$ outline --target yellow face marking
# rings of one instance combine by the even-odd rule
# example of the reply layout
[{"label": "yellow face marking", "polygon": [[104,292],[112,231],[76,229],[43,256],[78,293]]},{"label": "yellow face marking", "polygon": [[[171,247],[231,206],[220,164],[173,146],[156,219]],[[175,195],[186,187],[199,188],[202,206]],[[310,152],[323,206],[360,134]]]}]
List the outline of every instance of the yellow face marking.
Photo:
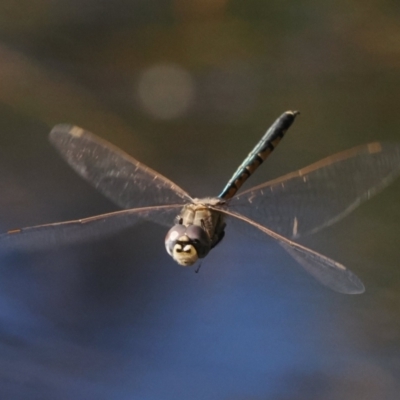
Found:
[{"label": "yellow face marking", "polygon": [[197,261],[198,257],[197,252],[193,245],[189,244],[185,245],[183,249],[183,251],[181,246],[177,244],[174,247],[172,256],[175,261],[179,264],[183,266],[191,266]]}]

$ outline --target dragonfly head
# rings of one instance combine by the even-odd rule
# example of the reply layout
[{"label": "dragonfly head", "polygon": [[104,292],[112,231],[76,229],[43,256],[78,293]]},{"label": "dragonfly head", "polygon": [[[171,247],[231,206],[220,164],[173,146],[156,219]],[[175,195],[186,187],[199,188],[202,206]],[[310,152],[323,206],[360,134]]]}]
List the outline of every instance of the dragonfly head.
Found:
[{"label": "dragonfly head", "polygon": [[196,225],[189,225],[188,227],[178,224],[171,228],[166,237],[165,244],[168,254],[179,264],[183,266],[191,266],[200,258],[206,257],[211,247],[210,239],[204,229]]}]

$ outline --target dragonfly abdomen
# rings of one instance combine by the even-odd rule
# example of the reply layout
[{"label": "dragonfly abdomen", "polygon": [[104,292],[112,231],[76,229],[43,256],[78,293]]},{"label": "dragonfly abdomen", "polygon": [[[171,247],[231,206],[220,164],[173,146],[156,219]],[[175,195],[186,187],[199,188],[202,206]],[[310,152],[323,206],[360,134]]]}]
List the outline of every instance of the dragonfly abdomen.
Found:
[{"label": "dragonfly abdomen", "polygon": [[227,184],[224,189],[218,197],[225,200],[232,198],[244,183],[273,151],[279,143],[293,122],[295,118],[299,113],[298,111],[287,111],[280,116],[268,130],[266,133],[249,154],[239,167]]}]

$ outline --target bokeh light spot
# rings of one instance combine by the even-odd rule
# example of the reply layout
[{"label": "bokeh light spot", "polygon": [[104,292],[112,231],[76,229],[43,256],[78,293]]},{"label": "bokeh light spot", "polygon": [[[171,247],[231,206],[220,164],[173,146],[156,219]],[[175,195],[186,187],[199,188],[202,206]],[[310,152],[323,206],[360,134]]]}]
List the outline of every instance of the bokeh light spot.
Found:
[{"label": "bokeh light spot", "polygon": [[186,112],[193,102],[195,90],[194,82],[189,72],[177,65],[171,64],[163,64],[154,66],[144,71],[139,79],[138,90],[138,95],[140,102],[146,111],[154,117],[161,119],[172,119],[180,117]]}]

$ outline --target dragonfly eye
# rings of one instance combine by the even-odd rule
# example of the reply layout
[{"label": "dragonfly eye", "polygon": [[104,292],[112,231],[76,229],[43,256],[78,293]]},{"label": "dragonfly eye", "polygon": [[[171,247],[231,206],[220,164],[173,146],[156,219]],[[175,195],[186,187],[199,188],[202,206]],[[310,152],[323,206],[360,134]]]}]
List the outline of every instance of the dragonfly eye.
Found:
[{"label": "dragonfly eye", "polygon": [[[184,237],[185,237],[186,227],[182,225],[178,224],[174,226],[168,231],[166,238],[165,236],[165,247],[167,250],[168,254],[172,257],[173,257],[173,253],[176,245],[177,245],[179,238]],[[177,252],[182,251],[182,245],[179,246],[176,249]],[[186,235],[186,240],[189,241],[189,239]]]},{"label": "dragonfly eye", "polygon": [[177,243],[179,238],[185,235],[186,227],[182,225],[178,224],[174,226],[168,231],[168,232],[165,239],[165,243],[166,249],[169,255],[172,256],[174,247]]}]

